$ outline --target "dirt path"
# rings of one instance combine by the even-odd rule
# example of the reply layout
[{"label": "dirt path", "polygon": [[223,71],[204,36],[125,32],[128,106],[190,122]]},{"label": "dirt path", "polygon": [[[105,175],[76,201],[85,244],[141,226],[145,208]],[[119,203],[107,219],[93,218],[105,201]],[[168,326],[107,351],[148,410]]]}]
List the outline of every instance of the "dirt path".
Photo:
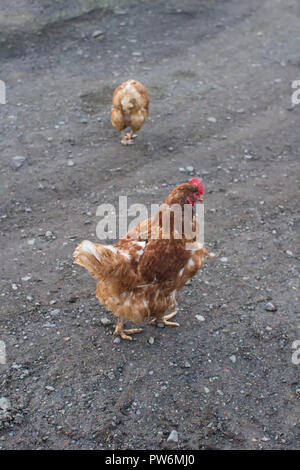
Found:
[{"label": "dirt path", "polygon": [[[0,340],[5,342],[7,363],[0,365],[0,449],[157,449],[168,448],[191,449],[213,448],[222,449],[297,448],[297,400],[299,396],[299,365],[292,363],[293,341],[300,340],[297,241],[300,140],[299,125],[300,105],[291,107],[292,81],[300,78],[299,32],[300,8],[296,0],[195,1],[172,1],[160,2],[132,2],[97,10],[30,30],[2,29],[0,53],[0,77],[7,85],[7,105],[0,105],[1,199],[1,287]],[[200,175],[205,185],[205,236],[207,247],[221,255],[186,286],[179,299],[179,329],[145,327],[134,343],[115,342],[111,334],[115,319],[96,302],[95,283],[82,268],[72,265],[72,252],[80,239],[96,240],[97,206],[103,202],[117,204],[119,194],[129,196],[130,202],[159,203],[176,184],[187,181],[193,175]],[[111,93],[119,83],[132,76],[148,86],[151,99],[151,115],[132,148],[120,146],[120,137],[110,124]],[[178,432],[178,442],[166,442],[172,429]],[[110,325],[103,325],[103,317],[112,321]],[[275,311],[265,310],[271,301]]]}]

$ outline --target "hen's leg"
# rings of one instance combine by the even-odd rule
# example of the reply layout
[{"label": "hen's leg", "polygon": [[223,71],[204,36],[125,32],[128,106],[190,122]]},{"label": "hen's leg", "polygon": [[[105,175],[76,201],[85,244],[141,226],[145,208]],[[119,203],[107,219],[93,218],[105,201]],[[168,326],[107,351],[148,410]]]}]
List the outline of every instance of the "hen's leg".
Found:
[{"label": "hen's leg", "polygon": [[138,333],[142,331],[143,330],[138,328],[134,329],[128,329],[124,330],[123,327],[123,318],[119,317],[114,333],[115,335],[119,335],[122,339],[131,340],[132,340],[132,337],[127,335],[126,333],[131,334]]},{"label": "hen's leg", "polygon": [[138,136],[132,132],[134,131],[132,130],[130,130],[130,132],[126,134],[126,137],[130,143],[133,143],[132,139],[136,138]]},{"label": "hen's leg", "polygon": [[127,140],[126,144],[128,145],[132,145],[133,144],[133,140],[136,136],[136,134],[133,134],[133,132],[131,129],[130,132],[125,135],[125,137]]},{"label": "hen's leg", "polygon": [[127,135],[126,136],[124,131],[121,131],[121,135],[122,139],[121,142],[123,145],[127,145],[128,144]]},{"label": "hen's leg", "polygon": [[156,323],[164,323],[164,325],[169,326],[180,326],[177,322],[173,322],[167,321],[170,319],[174,317],[177,313],[176,311],[173,312],[159,319],[155,318],[151,323],[155,324]]}]

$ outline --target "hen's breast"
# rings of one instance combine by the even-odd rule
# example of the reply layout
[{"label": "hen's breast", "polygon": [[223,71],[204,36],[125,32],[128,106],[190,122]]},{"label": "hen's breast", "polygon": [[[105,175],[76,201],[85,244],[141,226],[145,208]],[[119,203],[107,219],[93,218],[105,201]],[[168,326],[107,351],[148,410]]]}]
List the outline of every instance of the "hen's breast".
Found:
[{"label": "hen's breast", "polygon": [[125,114],[123,114],[123,119],[126,126],[129,127],[131,124],[131,119],[129,115]]}]

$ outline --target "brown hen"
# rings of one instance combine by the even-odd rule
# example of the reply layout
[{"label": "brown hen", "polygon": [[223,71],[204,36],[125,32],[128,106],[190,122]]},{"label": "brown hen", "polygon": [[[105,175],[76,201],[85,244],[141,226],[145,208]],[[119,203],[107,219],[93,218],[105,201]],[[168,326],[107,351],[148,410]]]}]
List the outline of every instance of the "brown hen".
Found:
[{"label": "brown hen", "polygon": [[[149,114],[149,97],[146,87],[136,80],[128,80],[117,87],[113,95],[112,102],[113,106],[111,114],[111,121],[114,127],[121,132],[122,139],[121,143],[125,145],[129,145],[133,143],[134,133],[141,129],[145,122]],[[130,132],[126,136],[124,131],[126,128],[130,128]]]},{"label": "brown hen", "polygon": [[[128,319],[135,322],[142,322],[152,317],[154,322],[163,322],[167,325],[179,326],[177,323],[168,321],[176,314],[176,292],[184,287],[185,283],[196,274],[203,264],[206,256],[212,256],[198,240],[197,227],[197,221],[195,214],[187,218],[183,211],[189,204],[193,206],[198,201],[203,201],[203,187],[200,181],[194,179],[189,183],[181,184],[172,191],[154,216],[140,223],[123,238],[118,241],[114,246],[106,246],[88,241],[83,241],[74,251],[75,263],[85,267],[97,281],[96,295],[101,303],[118,317],[118,322],[114,332],[124,339],[132,339],[130,334],[142,331],[141,329],[123,330],[123,320]],[[172,208],[179,208],[179,224],[178,216]],[[165,221],[169,217],[167,231]]]}]

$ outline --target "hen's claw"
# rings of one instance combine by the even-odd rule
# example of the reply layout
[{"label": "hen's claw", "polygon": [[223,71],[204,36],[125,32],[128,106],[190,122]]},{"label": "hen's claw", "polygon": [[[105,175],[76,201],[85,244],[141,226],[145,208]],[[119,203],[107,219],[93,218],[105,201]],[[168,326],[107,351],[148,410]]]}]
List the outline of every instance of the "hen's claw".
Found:
[{"label": "hen's claw", "polygon": [[123,319],[119,318],[119,319],[114,331],[114,335],[117,335],[121,337],[122,339],[127,340],[131,340],[134,339],[130,336],[126,333],[131,334],[138,333],[142,332],[142,329],[138,328],[132,329],[128,329],[124,330],[123,327]]},{"label": "hen's claw", "polygon": [[127,139],[131,140],[132,139],[136,138],[138,136],[132,132],[134,131],[132,131],[130,132],[125,135]]},{"label": "hen's claw", "polygon": [[174,317],[177,313],[176,311],[173,312],[159,319],[156,319],[156,318],[151,321],[152,324],[161,323],[162,323],[166,326],[175,326],[179,327],[180,325],[176,322],[172,322],[168,321],[169,319]]},{"label": "hen's claw", "polygon": [[126,134],[124,133],[126,132],[122,131],[121,134],[122,139],[121,142],[124,145],[131,145],[133,144],[133,140],[131,140],[137,136],[132,134],[134,133],[132,131]]}]

